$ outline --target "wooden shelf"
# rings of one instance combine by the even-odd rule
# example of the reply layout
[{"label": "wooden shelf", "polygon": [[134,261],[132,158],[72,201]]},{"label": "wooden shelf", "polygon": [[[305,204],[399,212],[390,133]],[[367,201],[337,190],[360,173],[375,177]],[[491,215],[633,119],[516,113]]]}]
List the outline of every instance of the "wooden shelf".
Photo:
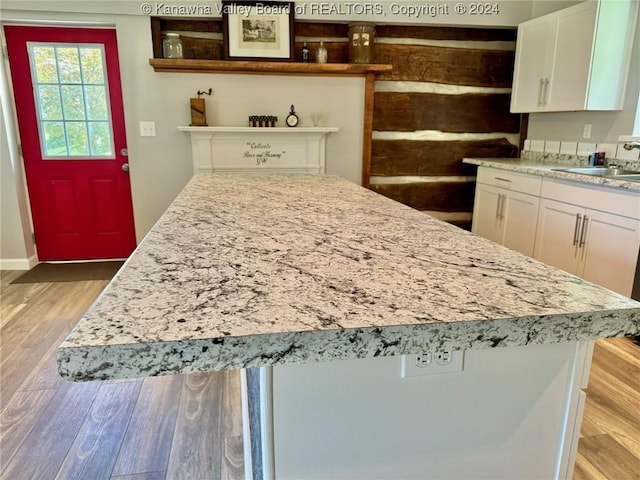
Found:
[{"label": "wooden shelf", "polygon": [[191,73],[222,73],[245,74],[261,74],[333,76],[365,76],[369,74],[378,74],[392,70],[392,65],[380,64],[347,64],[327,63],[323,64],[311,63],[269,62],[237,61],[211,60],[179,59],[164,59],[150,58],[149,63],[156,72]]}]

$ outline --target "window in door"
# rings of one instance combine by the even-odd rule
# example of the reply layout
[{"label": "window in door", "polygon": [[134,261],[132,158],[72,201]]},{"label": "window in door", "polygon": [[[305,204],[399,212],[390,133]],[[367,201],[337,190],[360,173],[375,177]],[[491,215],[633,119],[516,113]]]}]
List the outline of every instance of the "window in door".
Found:
[{"label": "window in door", "polygon": [[70,159],[79,158],[114,159],[113,134],[111,128],[111,115],[108,94],[104,47],[100,45],[83,45],[27,42],[33,82],[37,117],[43,160],[52,159]]}]

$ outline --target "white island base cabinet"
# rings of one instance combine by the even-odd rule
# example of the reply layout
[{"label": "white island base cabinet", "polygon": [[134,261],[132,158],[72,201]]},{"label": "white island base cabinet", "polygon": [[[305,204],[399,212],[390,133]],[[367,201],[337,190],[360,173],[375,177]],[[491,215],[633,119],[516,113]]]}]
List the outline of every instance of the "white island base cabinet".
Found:
[{"label": "white island base cabinet", "polygon": [[589,343],[570,342],[565,343],[466,351],[463,371],[456,373],[400,378],[401,357],[395,357],[262,367],[272,371],[272,384],[262,386],[262,392],[272,392],[272,397],[259,403],[272,406],[272,431],[262,432],[261,439],[273,444],[263,446],[263,451],[273,451],[273,465],[257,478],[285,480],[339,479],[343,480],[396,479],[571,479],[585,398],[583,391],[591,359]]}]

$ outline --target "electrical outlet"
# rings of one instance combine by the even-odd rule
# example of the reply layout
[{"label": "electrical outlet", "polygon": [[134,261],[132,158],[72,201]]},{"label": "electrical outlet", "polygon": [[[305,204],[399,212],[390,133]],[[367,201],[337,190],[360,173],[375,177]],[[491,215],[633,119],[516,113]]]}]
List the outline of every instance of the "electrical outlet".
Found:
[{"label": "electrical outlet", "polygon": [[425,353],[417,355],[416,357],[415,364],[416,366],[422,368],[427,367],[431,364],[433,360],[433,356],[431,352],[425,352]]},{"label": "electrical outlet", "polygon": [[592,124],[584,124],[583,129],[583,139],[590,139],[591,137],[591,132]]},{"label": "electrical outlet", "polygon": [[415,355],[402,355],[401,360],[401,378],[460,372],[463,370],[464,351],[442,351],[440,352],[425,352]]},{"label": "electrical outlet", "polygon": [[139,125],[140,127],[140,136],[156,136],[156,126],[154,121],[140,121]]}]

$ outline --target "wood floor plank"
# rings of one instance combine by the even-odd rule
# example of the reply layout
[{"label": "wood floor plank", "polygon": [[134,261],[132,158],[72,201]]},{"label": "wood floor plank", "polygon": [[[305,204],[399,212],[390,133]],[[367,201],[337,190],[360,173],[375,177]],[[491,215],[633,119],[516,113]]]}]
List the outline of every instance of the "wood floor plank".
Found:
[{"label": "wood floor plank", "polygon": [[20,284],[12,285],[4,281],[9,279],[6,277],[2,277],[2,287],[1,294],[3,303],[12,304],[25,304],[32,303],[32,301],[40,296],[42,291],[46,290],[49,284],[48,283],[26,284]]},{"label": "wood floor plank", "polygon": [[100,386],[98,382],[77,383],[65,382],[62,387],[58,390],[12,459],[1,467],[0,478],[4,480],[25,479],[54,479],[82,425]]},{"label": "wood floor plank", "polygon": [[[616,390],[616,386],[610,382],[601,384],[599,376],[603,375],[599,370],[594,370],[593,375],[594,390],[588,391],[585,407],[585,419],[591,424],[596,426],[597,430],[593,431],[586,430],[583,424],[583,436],[595,436],[606,433],[613,437],[619,443],[640,459],[640,392],[632,391]],[[617,392],[616,396],[612,398],[610,392]],[[607,388],[603,394],[602,388]]]},{"label": "wood floor plank", "polygon": [[50,401],[56,393],[55,389],[45,390],[23,392],[18,392],[12,396],[6,407],[0,415],[0,455],[3,465],[7,463],[19,450],[23,442],[37,423]]},{"label": "wood floor plank", "polygon": [[110,480],[168,480],[166,476],[166,471],[159,471],[157,472],[148,472],[130,475],[118,476],[112,476]]},{"label": "wood floor plank", "polygon": [[26,303],[14,304],[8,304],[2,303],[0,306],[0,329],[6,325],[15,318],[18,313],[27,305]]},{"label": "wood floor plank", "polygon": [[175,432],[167,473],[167,478],[174,480],[188,480],[204,478],[212,478],[215,472],[220,472],[222,443],[220,432],[221,428],[221,422],[222,388],[224,384],[224,376],[218,373],[188,375],[183,386]]},{"label": "wood floor plank", "polygon": [[606,477],[583,456],[583,455],[578,452],[575,465],[574,470],[573,480],[611,480]]},{"label": "wood floor plank", "polygon": [[221,479],[226,480],[233,480],[242,478],[244,470],[244,458],[241,403],[239,400],[241,397],[241,384],[239,370],[222,372],[225,378],[225,382],[222,402],[223,420],[222,435],[223,443],[221,473]]},{"label": "wood floor plank", "polygon": [[[596,344],[594,350],[599,351],[593,364],[597,368],[601,368],[620,381],[624,383],[634,390],[640,390],[640,376],[638,376],[636,371],[640,366],[640,362],[633,358],[627,359],[625,354],[623,357],[622,351],[613,346],[608,346],[604,347],[603,344]],[[637,352],[640,353],[640,347]]]},{"label": "wood floor plank", "polygon": [[56,350],[68,334],[68,330],[66,328],[58,338],[54,340],[47,351],[18,388],[18,391],[22,391],[48,389],[57,389],[66,381],[59,375],[56,355]]},{"label": "wood floor plank", "polygon": [[[12,350],[11,354],[1,356],[0,361],[0,368],[2,371],[0,378],[0,391],[2,391],[2,395],[0,407],[1,412],[5,407],[5,401],[18,390],[23,382],[34,370],[55,340],[68,331],[68,327],[62,323],[51,322],[48,326],[43,326],[41,330],[40,343],[28,346],[21,342],[17,342],[19,348]],[[29,334],[34,336],[38,333],[34,331]],[[5,340],[3,337],[0,341],[4,344]]]},{"label": "wood floor plank", "polygon": [[46,288],[40,292],[37,300],[28,304],[21,312],[18,319],[11,322],[0,331],[0,348],[2,352],[0,364],[3,374],[0,378],[0,389],[3,393],[3,399],[17,391],[22,383],[34,370],[53,345],[59,344],[59,339],[72,328],[80,317],[106,285],[106,281],[94,281],[92,282],[82,282],[48,283]]},{"label": "wood floor plank", "polygon": [[[629,340],[628,338],[613,338],[595,342],[595,347],[601,350],[607,350],[628,364],[633,369],[640,369],[640,344]],[[603,359],[599,354],[597,359],[599,362]]]},{"label": "wood floor plank", "polygon": [[594,408],[598,405],[587,396],[585,404],[585,411],[582,422],[581,427],[580,436],[591,436],[605,434],[606,430],[600,427],[598,422],[594,419],[595,413]]},{"label": "wood floor plank", "polygon": [[129,423],[142,383],[140,381],[114,384],[102,384],[97,394],[90,410],[56,477],[61,480],[77,478],[94,480],[109,479]]},{"label": "wood floor plank", "polygon": [[[622,420],[632,425],[638,425],[640,421],[640,398],[637,394],[638,390],[634,390],[625,383],[607,371],[603,370],[597,365],[592,365],[593,376],[590,380],[590,386],[587,392],[587,397],[591,396],[591,398],[606,406]],[[615,395],[610,394],[615,391]]]},{"label": "wood floor plank", "polygon": [[179,405],[178,401],[184,382],[185,376],[150,377],[144,380],[136,405],[113,471],[113,476],[121,476],[166,470],[169,460]]},{"label": "wood floor plank", "polygon": [[585,437],[580,440],[581,454],[588,458],[589,463],[602,472],[606,472],[606,477],[613,480],[637,480],[640,472],[640,458],[635,456],[619,444],[610,435],[601,435],[597,436]]}]

